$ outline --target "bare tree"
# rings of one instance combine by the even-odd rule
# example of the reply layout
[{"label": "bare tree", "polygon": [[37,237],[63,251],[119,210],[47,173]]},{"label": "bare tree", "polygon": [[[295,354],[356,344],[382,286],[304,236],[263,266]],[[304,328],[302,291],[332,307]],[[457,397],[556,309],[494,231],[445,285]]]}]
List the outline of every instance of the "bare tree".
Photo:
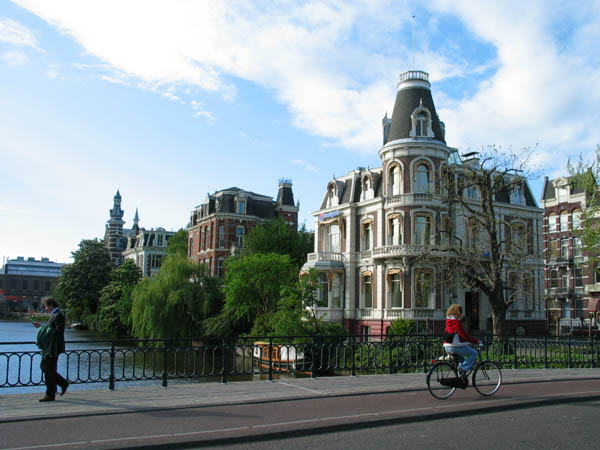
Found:
[{"label": "bare tree", "polygon": [[492,311],[493,331],[495,335],[504,335],[506,313],[511,304],[524,295],[533,297],[533,279],[525,280],[520,275],[523,267],[531,264],[534,258],[534,240],[538,235],[533,218],[512,213],[507,204],[526,204],[526,178],[535,175],[528,167],[532,153],[530,149],[525,149],[519,154],[501,151],[495,147],[489,147],[481,152],[473,152],[464,156],[477,156],[460,163],[451,161],[442,173],[441,183],[447,196],[449,221],[442,223],[442,232],[439,240],[442,257],[441,282],[451,286],[459,285],[466,289],[476,289],[486,295],[490,303]]}]

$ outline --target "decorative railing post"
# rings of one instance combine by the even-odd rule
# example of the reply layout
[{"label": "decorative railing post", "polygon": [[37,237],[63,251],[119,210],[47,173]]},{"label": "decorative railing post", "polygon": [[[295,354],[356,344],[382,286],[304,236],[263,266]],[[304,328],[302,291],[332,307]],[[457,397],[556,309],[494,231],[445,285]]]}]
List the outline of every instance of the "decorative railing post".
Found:
[{"label": "decorative railing post", "polygon": [[273,337],[269,337],[269,365],[268,380],[273,382]]},{"label": "decorative railing post", "polygon": [[569,333],[568,340],[568,367],[569,369],[572,368],[572,364],[571,357],[572,359],[571,352],[571,336]]},{"label": "decorative railing post", "polygon": [[168,374],[167,370],[168,356],[168,340],[166,339],[164,340],[163,357],[163,366],[162,383],[162,387],[167,387],[168,383]]},{"label": "decorative railing post", "polygon": [[547,369],[548,367],[547,351],[548,347],[547,336],[544,336],[544,368]]},{"label": "decorative railing post", "polygon": [[108,387],[110,391],[114,390],[115,386],[114,366],[115,364],[115,345],[113,341],[111,344],[110,358],[110,362],[109,385]]},{"label": "decorative railing post", "polygon": [[351,376],[356,376],[356,365],[355,361],[356,349],[356,336],[352,334],[351,339],[351,359],[352,357],[351,364]]},{"label": "decorative railing post", "polygon": [[517,349],[517,336],[516,333],[513,337],[513,368],[516,369],[518,368]]},{"label": "decorative railing post", "polygon": [[226,362],[227,340],[224,338],[222,341],[222,372],[221,381],[222,385],[227,383],[226,372]]},{"label": "decorative railing post", "polygon": [[311,348],[311,361],[312,359],[311,366],[311,377],[312,379],[316,378],[316,351],[315,338],[313,335],[312,339]]}]

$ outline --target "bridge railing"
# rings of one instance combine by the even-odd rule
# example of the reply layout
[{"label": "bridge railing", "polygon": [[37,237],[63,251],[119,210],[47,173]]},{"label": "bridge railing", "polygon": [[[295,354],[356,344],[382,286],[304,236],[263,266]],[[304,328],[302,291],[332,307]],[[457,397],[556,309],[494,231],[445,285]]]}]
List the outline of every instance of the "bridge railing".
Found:
[{"label": "bridge railing", "polygon": [[[443,354],[442,337],[433,335],[373,336],[352,336],[305,336],[283,337],[259,336],[238,338],[228,337],[206,337],[190,339],[92,341],[68,341],[66,353],[59,356],[59,372],[73,384],[106,383],[109,389],[114,389],[116,383],[155,380],[165,386],[172,380],[195,380],[228,382],[233,379],[246,379],[258,375],[270,380],[282,372],[299,376],[356,375],[376,373],[423,372],[429,368],[432,361]],[[598,367],[600,358],[600,346],[596,335],[589,338],[561,337],[532,337],[513,336],[504,338],[482,337],[485,347],[481,357],[500,363],[504,368],[555,368]],[[0,342],[0,388],[36,386],[45,384],[40,369],[41,355],[32,342]],[[15,350],[15,347],[31,348],[31,350]]]}]

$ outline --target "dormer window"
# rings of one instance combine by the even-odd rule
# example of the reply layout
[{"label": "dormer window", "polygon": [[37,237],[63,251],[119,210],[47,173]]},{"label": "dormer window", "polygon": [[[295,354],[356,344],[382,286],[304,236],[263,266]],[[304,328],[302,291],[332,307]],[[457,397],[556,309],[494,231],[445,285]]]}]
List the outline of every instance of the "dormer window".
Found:
[{"label": "dormer window", "polygon": [[417,115],[416,124],[416,136],[427,136],[427,118],[426,114],[422,112]]},{"label": "dormer window", "polygon": [[338,204],[338,200],[337,191],[335,184],[333,182],[329,184],[327,192],[327,196],[326,207],[328,208],[339,205]]},{"label": "dormer window", "polygon": [[510,203],[512,204],[521,205],[525,205],[525,199],[523,185],[519,184],[512,189],[511,194]]},{"label": "dormer window", "polygon": [[422,137],[433,138],[434,134],[432,128],[432,117],[430,111],[422,105],[422,100],[420,104],[412,113],[411,118],[412,127],[409,136],[412,137]]},{"label": "dormer window", "polygon": [[243,200],[238,200],[237,203],[237,214],[245,214],[246,212],[246,202]]},{"label": "dormer window", "polygon": [[362,189],[361,200],[366,200],[374,198],[373,186],[371,178],[368,175],[363,178],[362,183]]}]

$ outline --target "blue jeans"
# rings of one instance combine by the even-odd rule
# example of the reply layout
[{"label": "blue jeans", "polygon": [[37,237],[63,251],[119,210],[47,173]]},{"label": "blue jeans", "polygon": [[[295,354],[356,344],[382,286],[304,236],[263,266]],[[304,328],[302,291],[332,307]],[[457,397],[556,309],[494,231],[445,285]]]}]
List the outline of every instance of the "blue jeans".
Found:
[{"label": "blue jeans", "polygon": [[463,369],[466,372],[470,370],[474,364],[478,356],[478,352],[472,347],[467,345],[468,346],[445,346],[444,348],[447,353],[453,353],[458,355],[460,360],[459,368]]}]

